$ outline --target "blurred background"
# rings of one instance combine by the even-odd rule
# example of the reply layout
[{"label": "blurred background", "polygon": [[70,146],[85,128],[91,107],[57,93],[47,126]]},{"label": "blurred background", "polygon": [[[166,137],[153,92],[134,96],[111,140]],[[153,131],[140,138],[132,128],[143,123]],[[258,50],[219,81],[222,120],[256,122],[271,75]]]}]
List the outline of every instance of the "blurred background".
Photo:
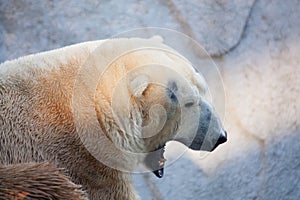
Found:
[{"label": "blurred background", "polygon": [[[151,26],[172,29],[182,32],[199,42],[218,65],[224,82],[225,94],[225,115],[224,120],[228,135],[228,142],[218,147],[216,151],[205,156],[200,156],[199,152],[187,151],[174,163],[166,167],[164,177],[160,180],[150,173],[134,174],[134,183],[139,194],[143,200],[160,199],[253,199],[291,199],[296,200],[300,199],[300,59],[300,0],[294,0],[193,0],[189,1],[179,0],[129,0],[123,1],[109,0],[46,0],[42,1],[16,0],[0,0],[0,62],[29,54],[57,48],[80,42],[107,38],[131,29]],[[210,90],[214,90],[214,77],[209,77]],[[218,89],[215,89],[216,98],[218,100]]]}]

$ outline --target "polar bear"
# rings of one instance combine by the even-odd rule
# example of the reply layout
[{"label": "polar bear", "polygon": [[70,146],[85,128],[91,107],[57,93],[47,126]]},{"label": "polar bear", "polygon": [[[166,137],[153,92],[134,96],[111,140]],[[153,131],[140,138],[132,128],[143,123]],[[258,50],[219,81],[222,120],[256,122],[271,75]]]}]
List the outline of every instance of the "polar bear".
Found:
[{"label": "polar bear", "polygon": [[211,151],[227,140],[227,135],[217,114],[212,105],[204,98],[207,87],[203,77],[195,71],[190,62],[170,47],[164,44],[160,37],[156,36],[148,39],[136,38],[123,38],[86,42],[5,62],[0,65],[0,165],[34,162],[49,162],[56,166],[67,170],[67,174],[75,184],[82,185],[91,200],[102,199],[139,199],[131,183],[130,172],[141,163],[158,177],[162,177],[165,159],[163,155],[165,142],[173,140],[181,142],[193,150]]}]

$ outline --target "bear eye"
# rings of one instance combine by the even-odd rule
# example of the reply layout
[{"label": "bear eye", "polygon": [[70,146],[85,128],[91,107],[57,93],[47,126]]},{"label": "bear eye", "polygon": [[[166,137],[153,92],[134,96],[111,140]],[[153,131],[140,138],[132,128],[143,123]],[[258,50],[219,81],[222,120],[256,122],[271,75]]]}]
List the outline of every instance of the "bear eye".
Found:
[{"label": "bear eye", "polygon": [[193,102],[189,102],[185,104],[185,107],[190,107],[194,105],[194,103]]}]

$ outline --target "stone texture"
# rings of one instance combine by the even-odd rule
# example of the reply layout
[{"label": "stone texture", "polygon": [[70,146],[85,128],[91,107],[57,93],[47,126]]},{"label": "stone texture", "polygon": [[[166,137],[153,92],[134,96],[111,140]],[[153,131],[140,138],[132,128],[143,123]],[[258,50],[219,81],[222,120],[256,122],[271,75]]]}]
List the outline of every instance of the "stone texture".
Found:
[{"label": "stone texture", "polygon": [[227,102],[231,104],[232,112],[235,112],[242,125],[252,134],[259,138],[264,139],[288,133],[286,130],[293,132],[299,130],[300,118],[300,108],[298,99],[300,98],[300,67],[299,46],[297,42],[300,38],[300,20],[300,1],[289,1],[289,3],[273,0],[268,2],[262,1],[258,2],[253,11],[253,16],[250,21],[246,37],[237,49],[224,57],[224,77],[226,86],[228,88],[228,97]]},{"label": "stone texture", "polygon": [[288,137],[283,136],[281,137],[275,137],[270,139],[266,142],[265,161],[265,165],[263,173],[264,175],[263,186],[261,192],[261,199],[299,199],[300,195],[300,181],[300,169],[299,171],[300,163],[300,154],[298,153],[300,148],[299,137],[299,132],[293,132],[295,133],[290,133]]},{"label": "stone texture", "polygon": [[191,30],[191,36],[195,38],[208,51],[210,55],[220,55],[228,51],[239,43],[247,23],[248,18],[251,13],[251,9],[253,4],[254,4],[255,0],[247,0],[249,1],[237,0],[232,1],[224,0],[216,0],[214,1],[208,0],[188,1],[182,0],[174,0],[174,3],[177,7],[180,13],[184,18],[187,25]]},{"label": "stone texture", "polygon": [[15,58],[23,55],[52,49],[84,41],[108,38],[127,30],[147,26],[156,26],[180,30],[180,27],[172,17],[168,8],[165,4],[157,0],[152,1],[148,0],[144,1],[133,0],[129,0],[124,3],[120,3],[120,1],[104,1],[88,0],[66,1],[55,0],[38,2],[27,0],[14,0],[10,1],[0,1],[0,37],[1,43],[0,58],[0,62],[9,59]]},{"label": "stone texture", "polygon": [[[0,62],[28,54],[51,49],[83,41],[107,38],[136,27],[156,26],[177,30],[193,37],[205,47],[211,55],[215,55],[215,61],[220,67],[220,72],[224,80],[226,96],[221,91],[223,87],[217,84],[219,78],[217,73],[212,73],[209,59],[202,57],[198,62],[205,74],[218,109],[225,112],[225,122],[228,133],[228,142],[209,154],[186,150],[180,143],[168,143],[166,155],[168,160],[164,178],[159,180],[151,174],[134,174],[134,182],[141,197],[146,200],[155,199],[283,199],[300,200],[300,159],[299,155],[300,143],[300,71],[299,43],[300,39],[300,0],[281,1],[277,0],[264,1],[260,0],[243,1],[209,0],[190,1],[174,0],[163,1],[155,0],[102,1],[91,0],[61,1],[57,0],[45,1],[14,0],[10,1],[0,1]],[[193,47],[187,53],[193,61],[200,57]],[[178,49],[185,47],[189,47],[188,42]],[[171,42],[173,38],[169,37],[166,41]]]}]

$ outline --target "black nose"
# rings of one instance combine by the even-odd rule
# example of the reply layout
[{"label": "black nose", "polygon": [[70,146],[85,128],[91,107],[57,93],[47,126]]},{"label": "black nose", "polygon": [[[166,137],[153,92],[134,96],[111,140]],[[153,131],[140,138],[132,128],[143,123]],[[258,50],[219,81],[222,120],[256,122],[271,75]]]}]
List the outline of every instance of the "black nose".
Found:
[{"label": "black nose", "polygon": [[212,151],[218,146],[221,144],[226,142],[227,140],[227,133],[228,132],[224,131],[224,134],[221,134],[218,139],[216,143],[211,151]]},{"label": "black nose", "polygon": [[218,145],[226,142],[227,140],[227,133],[228,132],[224,131],[224,134],[221,134],[217,142]]}]

